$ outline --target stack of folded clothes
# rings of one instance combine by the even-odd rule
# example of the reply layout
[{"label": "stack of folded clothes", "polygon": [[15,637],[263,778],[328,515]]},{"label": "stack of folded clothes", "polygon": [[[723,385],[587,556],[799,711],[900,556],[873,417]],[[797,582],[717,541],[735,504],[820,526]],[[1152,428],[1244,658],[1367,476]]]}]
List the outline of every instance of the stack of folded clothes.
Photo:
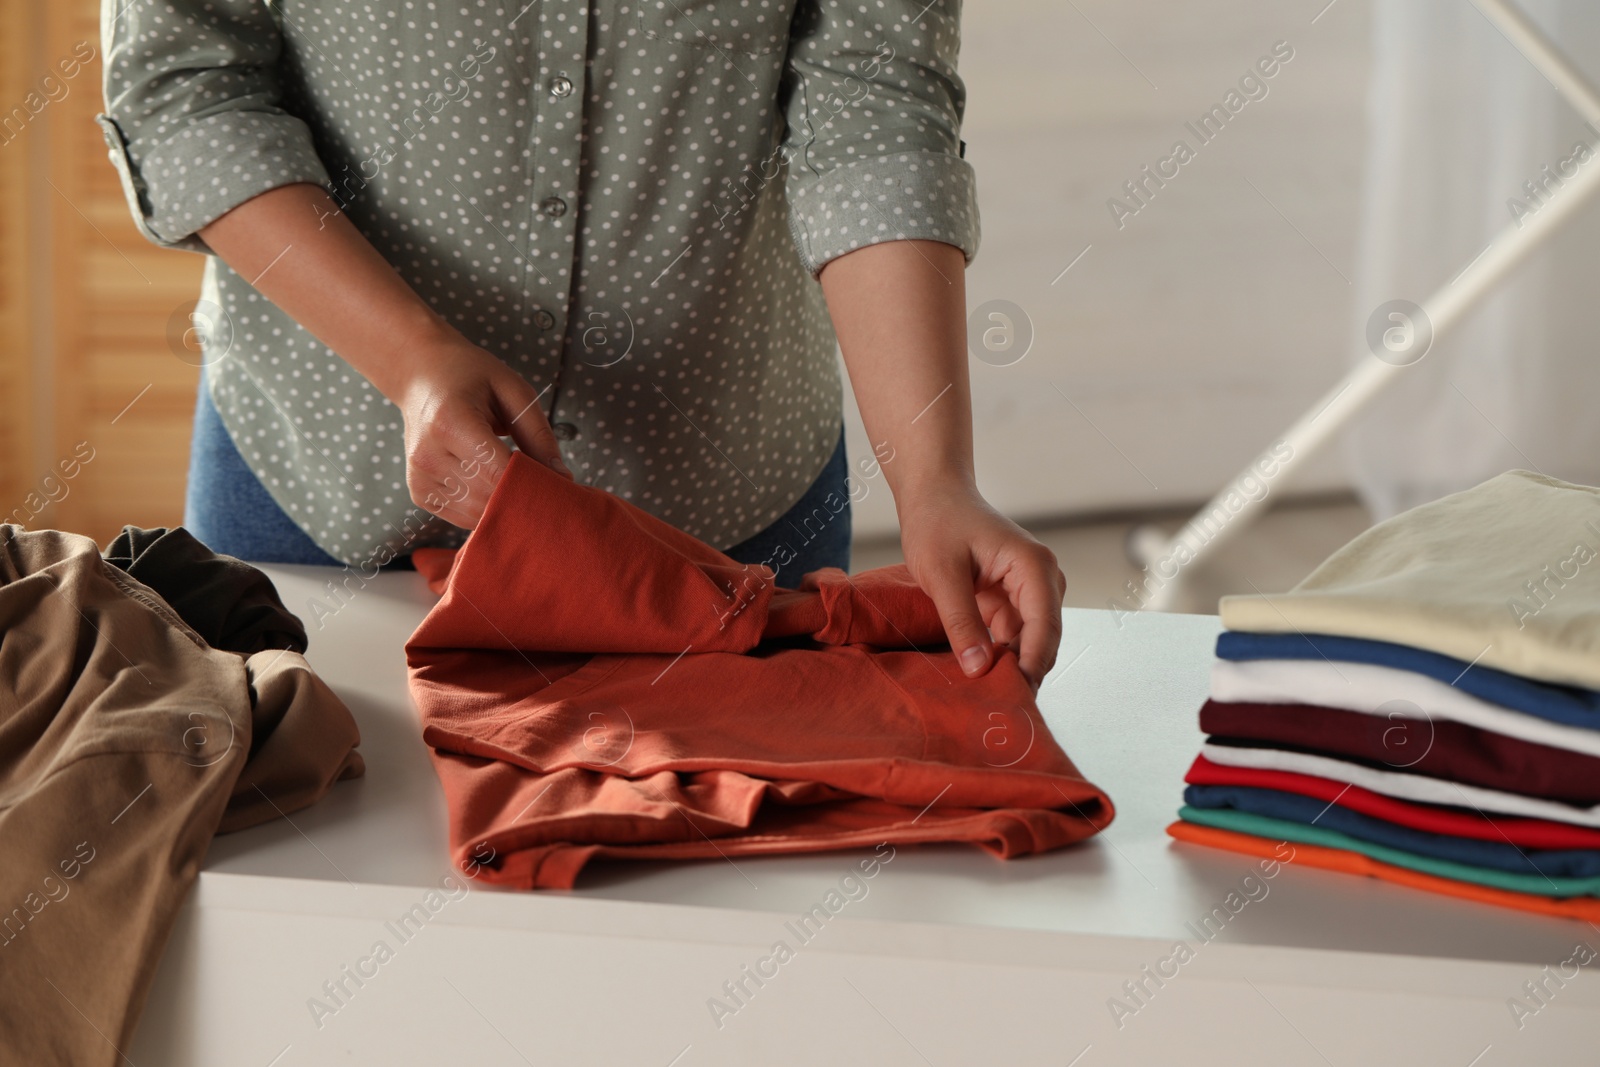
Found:
[{"label": "stack of folded clothes", "polygon": [[1287,842],[1298,863],[1372,876],[1449,895],[1544,913],[1600,920],[1600,491],[1518,471],[1382,522],[1351,542],[1287,594],[1225,598],[1209,697],[1199,716],[1208,741],[1186,777],[1185,805],[1168,833],[1180,840],[1282,859]]}]

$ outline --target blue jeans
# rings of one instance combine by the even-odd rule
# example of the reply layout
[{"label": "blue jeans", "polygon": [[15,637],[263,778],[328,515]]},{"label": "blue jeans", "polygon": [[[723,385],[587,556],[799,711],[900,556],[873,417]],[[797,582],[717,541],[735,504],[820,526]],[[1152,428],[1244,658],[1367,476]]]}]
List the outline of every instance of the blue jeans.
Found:
[{"label": "blue jeans", "polygon": [[[239,455],[210,398],[206,383],[202,378],[196,405],[185,504],[184,527],[212,550],[253,562],[344,566],[324,551],[281,509]],[[848,570],[851,538],[851,516],[848,488],[848,465],[842,432],[840,443],[818,479],[787,513],[767,528],[726,552],[738,562],[773,565],[779,586],[797,586],[803,573],[830,565]]]}]

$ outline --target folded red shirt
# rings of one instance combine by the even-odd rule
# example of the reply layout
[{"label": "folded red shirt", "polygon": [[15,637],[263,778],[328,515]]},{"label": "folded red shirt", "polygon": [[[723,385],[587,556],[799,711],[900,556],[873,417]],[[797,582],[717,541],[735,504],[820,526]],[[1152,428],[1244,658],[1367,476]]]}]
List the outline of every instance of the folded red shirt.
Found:
[{"label": "folded red shirt", "polygon": [[1109,824],[1114,812],[1107,795],[1082,777],[1051,736],[1013,654],[1005,650],[983,678],[966,679],[947,648],[937,611],[902,566],[848,576],[833,568],[807,575],[800,590],[774,589],[770,568],[742,565],[614,496],[568,481],[519,453],[494,489],[482,521],[461,550],[418,550],[414,563],[443,597],[406,644],[411,687],[446,795],[454,860],[487,881],[524,887],[570,887],[590,858],[714,858],[930,841],[969,841],[1005,858],[1081,841]]},{"label": "folded red shirt", "polygon": [[1186,774],[1185,782],[1198,785],[1234,785],[1279,790],[1304,795],[1417,830],[1512,844],[1536,850],[1600,849],[1600,829],[1542,819],[1483,812],[1474,808],[1445,806],[1405,800],[1370,791],[1352,784],[1294,772],[1217,764],[1200,755]]}]

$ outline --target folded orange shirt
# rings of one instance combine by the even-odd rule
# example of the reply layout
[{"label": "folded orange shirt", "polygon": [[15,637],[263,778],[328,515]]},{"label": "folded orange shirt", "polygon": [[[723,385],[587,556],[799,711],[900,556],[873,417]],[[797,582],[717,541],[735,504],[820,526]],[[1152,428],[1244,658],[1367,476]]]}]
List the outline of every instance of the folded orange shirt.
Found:
[{"label": "folded orange shirt", "polygon": [[1004,649],[987,675],[967,680],[946,645],[937,612],[902,566],[849,577],[834,568],[808,574],[799,590],[774,589],[770,568],[742,565],[614,496],[570,481],[518,453],[495,488],[479,526],[460,550],[418,550],[414,563],[443,597],[406,644],[412,691],[447,799],[453,859],[485,881],[530,888],[567,888],[591,858],[718,858],[930,841],[970,841],[1003,858],[1065,846],[1103,829],[1114,816],[1109,798],[1081,776],[1051,736],[1013,654]]},{"label": "folded orange shirt", "polygon": [[[1600,899],[1590,897],[1556,898],[1523,893],[1445,878],[1389,864],[1351,851],[1293,842],[1291,862],[1319,868],[1372,877],[1417,889],[1487,904],[1555,916],[1600,921]],[[1257,836],[1181,821],[1168,825],[1167,833],[1178,840],[1282,861],[1284,843]]]}]

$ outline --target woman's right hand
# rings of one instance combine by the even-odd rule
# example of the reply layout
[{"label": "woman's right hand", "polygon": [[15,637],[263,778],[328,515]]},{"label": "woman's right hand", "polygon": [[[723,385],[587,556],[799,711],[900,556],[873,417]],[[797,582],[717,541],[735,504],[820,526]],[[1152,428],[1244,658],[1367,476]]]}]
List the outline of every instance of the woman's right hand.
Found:
[{"label": "woman's right hand", "polygon": [[508,435],[520,450],[569,478],[573,475],[561,459],[558,443],[539,404],[539,392],[505,363],[458,335],[415,350],[411,371],[399,382],[391,399],[400,407],[404,422],[408,487],[413,503],[457,526],[471,530],[479,522],[495,484],[509,462],[510,450],[500,438]]}]

